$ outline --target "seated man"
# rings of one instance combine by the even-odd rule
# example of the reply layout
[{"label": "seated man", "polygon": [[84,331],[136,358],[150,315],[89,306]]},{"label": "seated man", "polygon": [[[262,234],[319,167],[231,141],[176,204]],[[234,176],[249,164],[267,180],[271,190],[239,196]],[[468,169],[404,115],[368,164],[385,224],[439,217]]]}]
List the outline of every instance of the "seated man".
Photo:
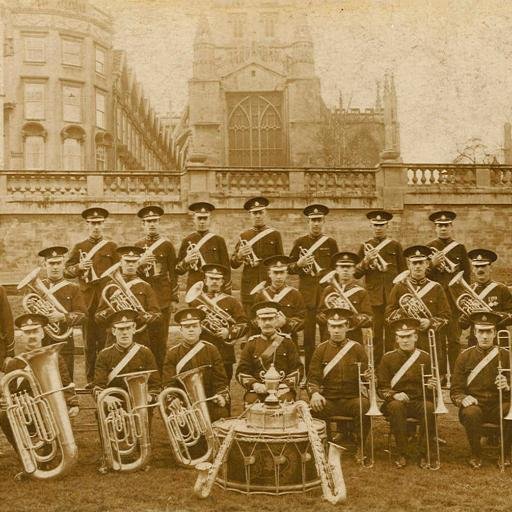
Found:
[{"label": "seated man", "polygon": [[277,332],[277,322],[279,317],[280,305],[274,302],[268,301],[255,304],[252,308],[252,312],[256,319],[261,333],[250,337],[241,353],[239,362],[236,372],[236,377],[239,382],[246,390],[244,398],[245,405],[258,401],[264,401],[267,395],[267,391],[262,374],[266,372],[272,364],[278,372],[284,372],[284,377],[280,385],[277,395],[282,401],[295,399],[297,388],[302,376],[303,369],[297,347],[289,335]]},{"label": "seated man", "polygon": [[[468,462],[473,469],[478,469],[482,466],[481,449],[482,424],[486,422],[498,423],[499,419],[499,390],[501,389],[503,397],[503,415],[507,414],[509,410],[510,396],[510,388],[508,382],[508,372],[502,375],[498,371],[498,360],[503,368],[509,369],[509,356],[508,351],[495,345],[496,326],[501,319],[500,315],[493,312],[477,312],[469,316],[478,345],[469,348],[460,353],[456,361],[452,377],[452,383],[450,394],[452,401],[459,409],[459,418],[465,429],[470,447],[470,458]],[[510,457],[512,422],[504,420],[504,441],[505,465],[510,465]]]},{"label": "seated man", "polygon": [[[398,348],[383,355],[377,371],[377,392],[384,401],[382,412],[388,417],[397,447],[397,453],[394,463],[397,468],[402,468],[406,466],[407,446],[407,418],[417,418],[420,422],[420,459],[419,463],[420,467],[425,468],[427,463],[425,456],[428,441],[431,455],[433,454],[435,431],[433,397],[429,389],[425,406],[423,400],[423,386],[421,370],[423,364],[424,374],[431,374],[431,363],[429,354],[422,350],[416,348],[420,323],[417,319],[403,318],[390,323],[391,330],[395,333],[395,337]],[[425,435],[425,408],[427,418],[428,436]],[[434,379],[429,379],[428,387],[435,385]]]},{"label": "seated man", "polygon": [[[23,351],[18,355],[22,356],[25,353],[42,347],[45,334],[43,328],[48,323],[48,319],[44,315],[36,314],[23,314],[15,319],[15,325],[20,329],[23,346]],[[69,416],[74,417],[79,413],[78,399],[72,387],[64,392],[68,409]],[[0,426],[10,444],[17,450],[11,426],[5,410],[0,411]],[[25,379],[20,380],[18,378],[11,381],[9,386],[10,394],[25,392],[32,396],[32,390],[29,382]],[[5,364],[5,369],[6,375],[15,370],[22,369],[26,369],[27,365],[21,357],[6,357]],[[71,383],[64,359],[59,354],[59,370],[64,388]],[[29,431],[34,429],[29,424]],[[46,448],[50,449],[49,444]]]},{"label": "seated man", "polygon": [[308,371],[307,387],[313,416],[326,420],[333,415],[352,416],[357,427],[357,433],[361,430],[360,420],[362,416],[363,442],[365,442],[370,426],[370,417],[365,415],[369,408],[369,401],[366,397],[366,388],[363,398],[359,394],[359,379],[358,364],[363,378],[366,371],[368,362],[365,350],[361,344],[345,337],[350,327],[350,321],[355,316],[351,310],[336,308],[332,308],[324,311],[327,324],[329,339],[318,346],[313,354]]},{"label": "seated man", "polygon": [[201,322],[205,317],[205,312],[195,308],[185,308],[177,312],[174,316],[175,320],[180,326],[180,331],[182,338],[180,343],[170,348],[167,352],[163,370],[163,387],[176,386],[181,387],[179,382],[176,378],[178,374],[197,368],[204,368],[202,379],[206,398],[212,398],[207,402],[211,422],[229,415],[227,406],[230,400],[228,382],[222,359],[218,349],[211,343],[201,340]]}]

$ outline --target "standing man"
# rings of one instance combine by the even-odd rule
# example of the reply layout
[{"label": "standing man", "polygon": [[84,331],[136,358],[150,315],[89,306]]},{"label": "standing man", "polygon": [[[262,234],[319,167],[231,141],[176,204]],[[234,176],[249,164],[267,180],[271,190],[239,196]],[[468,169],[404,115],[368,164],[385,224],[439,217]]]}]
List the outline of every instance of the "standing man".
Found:
[{"label": "standing man", "polygon": [[368,212],[366,216],[369,220],[374,233],[373,237],[362,244],[359,250],[358,255],[360,260],[356,267],[354,275],[355,279],[365,278],[365,287],[369,294],[373,315],[373,328],[375,359],[376,365],[387,350],[391,348],[393,337],[390,337],[390,343],[386,344],[385,312],[388,301],[389,294],[393,286],[393,279],[406,268],[405,261],[403,257],[401,243],[387,236],[390,221],[393,217],[392,213],[382,210]]},{"label": "standing man", "polygon": [[241,300],[247,316],[251,316],[251,307],[254,302],[251,292],[256,285],[267,278],[267,272],[263,262],[265,258],[283,253],[281,234],[273,228],[266,226],[268,201],[266,197],[254,197],[245,202],[244,209],[249,212],[252,224],[251,228],[242,232],[230,260],[232,269],[237,269],[243,264],[241,283]]},{"label": "standing man", "polygon": [[[332,278],[336,280],[337,286],[332,283],[325,287],[319,302],[317,321],[319,325],[325,325],[327,321],[326,312],[332,308],[342,308],[352,310],[354,317],[351,322],[352,328],[350,332],[351,339],[359,343],[363,344],[363,328],[368,328],[372,326],[372,310],[368,292],[354,281],[354,276],[356,265],[360,259],[358,255],[352,252],[344,251],[334,255],[332,259],[332,265],[336,271]],[[338,286],[343,293],[343,297],[338,289]]]},{"label": "standing man", "polygon": [[[279,331],[290,335],[298,347],[298,334],[304,327],[305,309],[304,300],[301,293],[292,286],[288,286],[286,282],[288,275],[288,266],[291,261],[289,257],[282,255],[276,255],[265,259],[263,263],[268,270],[268,277],[269,285],[266,281],[262,281],[251,293],[256,297],[254,302],[271,301],[278,303],[280,307],[277,322],[277,327]],[[251,323],[251,333],[256,334],[260,331],[256,321]]]},{"label": "standing man", "polygon": [[448,356],[450,368],[453,368],[460,349],[460,341],[461,329],[459,325],[459,313],[448,288],[449,283],[456,273],[463,271],[466,282],[470,282],[471,269],[465,246],[453,239],[453,222],[456,217],[455,213],[451,211],[438,211],[431,214],[429,218],[434,224],[437,237],[426,245],[434,249],[427,275],[431,279],[441,284],[448,298],[451,313],[448,323],[440,334],[444,340],[440,345],[448,347]]},{"label": "standing man", "polygon": [[[236,361],[234,345],[237,339],[245,335],[248,325],[248,321],[241,303],[232,296],[221,291],[225,280],[230,274],[226,267],[216,264],[207,264],[202,267],[204,279],[203,293],[211,305],[210,310],[218,306],[220,314],[213,322],[209,322],[209,312],[202,324],[201,339],[212,343],[218,350],[222,358],[229,385],[233,376],[233,365]],[[200,297],[190,302],[189,307],[203,309],[204,302]],[[224,326],[216,321],[222,319],[222,311],[225,312],[226,318],[230,318],[234,322],[226,321]]]},{"label": "standing man", "polygon": [[100,279],[101,274],[120,259],[116,251],[117,245],[104,237],[104,224],[109,214],[107,210],[97,207],[91,207],[82,212],[82,218],[86,221],[88,232],[88,238],[80,242],[74,246],[65,264],[65,278],[77,278],[87,309],[87,320],[84,331],[85,351],[85,362],[87,383],[86,388],[91,388],[94,374],[96,355],[105,345],[106,334],[104,328],[99,326],[96,321],[95,316],[101,295],[104,280]]},{"label": "standing man", "polygon": [[4,287],[0,285],[0,372],[2,372],[6,358],[14,356],[14,321],[10,305]]},{"label": "standing man", "polygon": [[141,220],[145,237],[137,241],[134,245],[145,249],[139,261],[138,275],[152,287],[157,299],[161,316],[158,320],[149,324],[147,329],[151,348],[161,372],[167,346],[170,318],[171,314],[176,310],[179,301],[178,294],[178,280],[175,272],[176,254],[174,246],[170,240],[161,235],[160,219],[164,213],[163,209],[158,206],[148,206],[139,210],[137,215]]},{"label": "standing man", "polygon": [[[496,326],[500,320],[500,316],[492,312],[477,312],[470,315],[469,320],[473,326],[477,344],[461,352],[456,361],[453,373],[453,380],[450,394],[452,401],[459,409],[459,419],[465,429],[470,448],[470,457],[468,463],[473,469],[478,469],[482,466],[481,449],[482,425],[487,422],[496,423],[500,421],[499,412],[500,408],[499,399],[500,388],[503,395],[503,412],[504,416],[509,412],[510,400],[509,373],[498,373],[498,360],[503,368],[509,369],[509,354],[507,350],[495,345]],[[512,422],[507,420],[504,424],[504,441],[505,465],[510,466]]]},{"label": "standing man", "polygon": [[178,262],[176,266],[176,271],[178,275],[187,274],[187,279],[186,290],[190,289],[192,285],[199,281],[202,281],[204,277],[202,266],[206,264],[219,264],[228,269],[224,284],[223,291],[229,294],[231,293],[231,276],[230,261],[226,243],[223,237],[209,231],[211,220],[211,214],[215,209],[214,205],[207,202],[197,202],[190,205],[188,209],[192,212],[195,231],[185,237],[181,243],[178,255]]},{"label": "standing man", "polygon": [[305,366],[307,371],[315,347],[317,312],[317,308],[322,290],[319,280],[331,266],[331,259],[339,250],[335,239],[324,234],[325,217],[329,212],[328,207],[320,204],[312,204],[303,209],[303,213],[307,219],[308,225],[308,234],[295,240],[290,256],[292,262],[289,266],[290,273],[299,275],[299,290],[303,296],[306,308],[306,313],[304,327],[304,340]]}]

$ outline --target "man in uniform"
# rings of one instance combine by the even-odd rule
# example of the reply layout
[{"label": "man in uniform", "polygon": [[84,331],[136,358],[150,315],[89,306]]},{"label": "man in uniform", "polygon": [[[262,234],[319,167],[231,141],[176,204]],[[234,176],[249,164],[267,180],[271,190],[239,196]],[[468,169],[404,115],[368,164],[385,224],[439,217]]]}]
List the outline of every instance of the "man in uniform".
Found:
[{"label": "man in uniform", "polygon": [[[225,312],[227,318],[231,318],[233,322],[227,321],[225,325],[211,325],[208,321],[208,313],[202,325],[201,339],[209,342],[216,346],[222,358],[229,385],[233,376],[233,365],[236,360],[234,346],[236,340],[241,338],[246,333],[248,325],[248,321],[241,303],[232,296],[221,291],[223,287],[224,280],[230,275],[228,269],[222,265],[216,264],[205,264],[202,269],[204,274],[204,281],[203,292],[207,298],[207,300]],[[200,306],[203,301],[199,298],[191,302],[189,306],[193,308]]]},{"label": "man in uniform", "polygon": [[202,266],[206,264],[219,264],[227,268],[228,272],[225,278],[223,289],[225,293],[231,294],[231,272],[229,255],[224,238],[210,231],[211,215],[215,209],[214,205],[207,202],[197,202],[190,205],[188,209],[192,212],[195,231],[186,236],[181,243],[178,255],[178,262],[176,266],[176,271],[178,275],[187,274],[186,290],[190,289],[192,285],[199,281],[202,281],[204,277]]},{"label": "man in uniform", "polygon": [[[492,265],[497,259],[497,254],[491,250],[485,249],[475,249],[468,252],[468,258],[470,259],[475,279],[471,287],[480,300],[486,305],[488,309],[500,314],[502,318],[499,326],[504,326],[512,323],[512,294],[509,288],[504,284],[494,281],[491,276],[492,270]],[[466,315],[462,314],[459,319],[460,326],[464,329],[471,327],[468,342],[468,346],[475,346],[476,340],[471,323]]]},{"label": "man in uniform", "polygon": [[268,301],[255,304],[252,309],[253,313],[256,317],[261,333],[250,337],[242,351],[236,372],[236,378],[246,391],[244,398],[245,404],[251,404],[258,400],[263,402],[268,394],[262,375],[273,365],[278,372],[283,372],[284,376],[279,386],[277,396],[283,401],[295,399],[296,391],[302,376],[302,366],[297,347],[288,335],[277,332],[277,320],[280,307],[276,302]]},{"label": "man in uniform", "polygon": [[453,222],[456,217],[456,213],[449,211],[436,211],[429,216],[430,221],[434,222],[437,238],[425,245],[433,249],[430,265],[427,274],[430,279],[441,284],[447,296],[451,312],[448,323],[440,333],[443,340],[439,345],[448,347],[448,357],[450,368],[453,368],[460,349],[460,343],[461,329],[458,321],[460,315],[447,286],[451,280],[459,271],[463,271],[466,282],[470,282],[471,269],[465,246],[453,239]]},{"label": "man in uniform", "polygon": [[[428,441],[431,454],[435,453],[434,448],[435,425],[434,420],[434,407],[432,393],[428,389],[427,400],[423,403],[423,394],[422,367],[425,375],[431,374],[431,361],[428,353],[416,347],[420,325],[418,320],[410,318],[403,318],[393,321],[390,325],[390,329],[395,333],[396,341],[398,348],[383,355],[377,371],[377,393],[384,401],[382,412],[388,417],[397,448],[397,452],[394,464],[399,469],[405,467],[407,463],[407,443],[408,439],[407,424],[407,418],[417,418],[420,423],[420,437],[419,442],[420,454],[420,467],[426,467],[425,455]],[[427,384],[430,389],[435,385],[434,379],[430,378]],[[425,431],[425,410],[427,419],[428,437]]]},{"label": "man in uniform", "polygon": [[[330,417],[339,415],[352,417],[359,433],[361,428],[360,421],[362,417],[363,443],[365,443],[370,426],[370,417],[365,415],[370,406],[368,398],[359,395],[360,388],[359,381],[359,370],[363,379],[366,374],[368,361],[364,347],[360,343],[347,338],[347,333],[354,318],[354,314],[351,310],[339,308],[333,308],[325,311],[325,315],[329,336],[328,340],[320,344],[316,349],[311,360],[307,378],[307,387],[310,398],[310,404],[314,416],[328,421]],[[364,454],[358,454],[360,458]]]},{"label": "man in uniform", "polygon": [[14,356],[14,323],[11,309],[4,286],[0,286],[0,372],[3,371],[5,359]]},{"label": "man in uniform", "polygon": [[137,215],[141,220],[145,237],[136,242],[135,246],[143,248],[144,252],[139,260],[138,276],[151,285],[157,298],[161,316],[159,320],[149,324],[147,329],[151,347],[161,373],[167,347],[170,318],[171,314],[176,310],[179,301],[178,294],[179,290],[175,271],[176,257],[174,246],[170,240],[160,234],[160,219],[164,213],[163,209],[158,206],[148,206],[139,210]]},{"label": "man in uniform", "polygon": [[211,422],[229,415],[228,407],[230,400],[228,384],[223,362],[220,353],[214,345],[201,339],[201,322],[205,317],[205,313],[197,308],[184,308],[175,314],[175,320],[180,326],[180,331],[182,339],[180,343],[171,347],[167,352],[163,374],[163,388],[180,385],[176,376],[184,372],[199,368],[203,369],[202,380],[207,401]]},{"label": "man in uniform", "polygon": [[[450,311],[447,299],[443,288],[437,283],[426,278],[426,272],[429,264],[427,259],[431,253],[431,248],[424,246],[419,245],[406,248],[403,253],[409,268],[409,275],[401,282],[396,283],[391,291],[386,309],[386,316],[390,322],[402,316],[413,316],[413,310],[421,317],[418,332],[418,347],[424,350],[429,350],[428,337],[428,331],[433,328],[435,332],[449,319]],[[401,306],[400,302],[407,302],[405,309]],[[443,348],[437,342],[438,353]],[[441,361],[441,355],[437,358]]]},{"label": "man in uniform", "polygon": [[[381,210],[368,212],[367,216],[373,229],[374,236],[362,244],[358,253],[359,258],[354,275],[355,279],[365,278],[365,287],[368,292],[373,312],[373,323],[374,349],[376,365],[380,361],[381,355],[391,348],[386,345],[386,335],[385,312],[390,291],[393,286],[393,279],[406,268],[402,248],[399,242],[387,236],[390,220],[394,217],[391,213]],[[390,342],[388,346],[392,344],[393,336],[388,336]]]},{"label": "man in uniform", "polygon": [[[279,331],[290,335],[293,341],[298,345],[298,334],[304,327],[305,308],[303,296],[298,290],[291,286],[288,286],[286,282],[288,275],[288,266],[291,261],[289,257],[282,255],[276,255],[265,259],[263,263],[267,267],[269,284],[263,280],[252,292],[255,297],[255,303],[269,300],[280,304],[280,310],[278,314],[277,327]],[[259,330],[256,319],[251,324],[251,334],[257,334]]]},{"label": "man in uniform", "polygon": [[[82,294],[78,285],[64,279],[64,258],[68,251],[67,247],[53,246],[42,250],[37,254],[44,259],[44,267],[48,278],[42,280],[44,285],[62,308],[57,308],[47,317],[50,324],[58,324],[59,328],[56,334],[62,336],[69,328],[70,332],[66,339],[56,339],[48,334],[50,330],[46,329],[43,341],[43,346],[62,341],[67,343],[60,353],[65,361],[69,375],[72,381],[74,374],[74,346],[73,327],[78,327],[82,328],[86,318],[87,310]],[[46,300],[45,296],[41,297]]]},{"label": "man in uniform", "polygon": [[251,313],[251,307],[254,301],[250,293],[256,285],[267,278],[267,272],[263,262],[267,257],[284,253],[280,233],[273,228],[266,226],[267,214],[266,208],[270,204],[266,197],[254,197],[245,202],[244,209],[249,212],[253,226],[249,229],[242,232],[230,260],[231,268],[236,269],[243,265],[241,281],[241,301],[248,317]]},{"label": "man in uniform", "polygon": [[322,290],[319,280],[330,267],[332,258],[339,250],[335,239],[324,234],[325,216],[330,212],[326,206],[319,204],[312,204],[303,209],[303,213],[307,219],[308,225],[308,234],[295,240],[290,255],[292,262],[289,267],[290,273],[299,275],[299,290],[303,296],[306,308],[306,313],[304,327],[304,342],[305,366],[307,371],[315,347],[317,314],[317,308]]},{"label": "man in uniform", "polygon": [[[470,315],[469,320],[473,325],[474,333],[478,344],[469,348],[460,353],[454,366],[452,385],[450,392],[452,401],[459,409],[459,418],[466,431],[470,449],[469,465],[474,469],[478,469],[482,466],[481,449],[482,425],[487,422],[496,423],[500,421],[499,414],[500,407],[499,400],[500,388],[503,396],[503,415],[506,416],[509,410],[510,400],[509,372],[503,373],[498,372],[498,363],[505,369],[509,369],[509,354],[507,350],[495,345],[496,325],[500,320],[500,316],[493,312],[476,312]],[[510,466],[512,422],[504,420],[504,443],[505,465]]]},{"label": "man in uniform", "polygon": [[[354,281],[354,276],[356,265],[360,259],[358,255],[352,252],[344,251],[334,255],[332,259],[332,266],[336,271],[334,278],[343,292],[344,298],[340,295],[338,288],[332,283],[324,288],[319,303],[317,321],[320,325],[325,325],[327,320],[325,314],[327,310],[336,307],[352,310],[355,315],[351,322],[352,326],[350,333],[350,338],[359,343],[363,343],[363,335],[362,328],[368,328],[372,326],[372,310],[368,292]],[[322,338],[327,340],[328,334]],[[349,305],[345,299],[351,302]]]},{"label": "man in uniform", "polygon": [[[136,246],[123,246],[116,249],[120,257],[120,269],[121,275],[132,295],[138,303],[133,309],[137,309],[137,323],[138,331],[134,335],[134,341],[150,348],[160,369],[163,362],[157,359],[163,357],[161,350],[155,350],[155,345],[151,341],[147,327],[160,319],[160,312],[157,299],[154,290],[148,283],[137,277],[140,256],[145,250]],[[102,296],[96,315],[96,321],[101,325],[107,326],[112,312],[112,308]],[[117,285],[111,287],[105,294],[108,301],[113,303],[116,309],[128,309],[124,299],[116,306],[118,291]],[[108,332],[107,337],[107,346],[114,342],[113,332]],[[105,287],[114,283],[106,281]],[[125,295],[124,290],[121,295]]]},{"label": "man in uniform", "polygon": [[100,299],[104,281],[100,279],[101,274],[119,260],[116,250],[118,245],[104,237],[104,223],[109,214],[107,210],[97,207],[93,207],[82,211],[82,217],[87,222],[88,238],[76,244],[73,248],[65,265],[64,277],[69,278],[77,278],[87,309],[87,319],[84,331],[86,379],[88,383],[86,387],[91,387],[94,376],[94,371],[97,352],[105,346],[106,331],[96,323],[95,316]]}]

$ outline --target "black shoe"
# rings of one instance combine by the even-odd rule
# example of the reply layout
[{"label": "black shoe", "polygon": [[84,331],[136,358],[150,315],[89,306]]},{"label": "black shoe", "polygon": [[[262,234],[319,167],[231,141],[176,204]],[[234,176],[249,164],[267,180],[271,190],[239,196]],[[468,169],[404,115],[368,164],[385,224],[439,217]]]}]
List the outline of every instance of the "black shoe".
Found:
[{"label": "black shoe", "polygon": [[472,456],[468,461],[468,463],[471,468],[476,470],[481,468],[482,466],[482,462],[481,458],[476,456]]},{"label": "black shoe", "polygon": [[407,464],[406,458],[403,455],[398,457],[394,460],[394,464],[397,469],[401,469],[405,467]]}]

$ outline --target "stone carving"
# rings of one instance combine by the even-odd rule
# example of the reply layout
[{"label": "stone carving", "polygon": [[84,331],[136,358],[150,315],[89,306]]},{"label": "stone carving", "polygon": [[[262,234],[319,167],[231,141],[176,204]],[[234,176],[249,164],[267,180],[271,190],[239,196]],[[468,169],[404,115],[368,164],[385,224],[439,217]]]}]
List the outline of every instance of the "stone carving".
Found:
[{"label": "stone carving", "polygon": [[407,184],[416,186],[441,185],[439,186],[447,185],[472,186],[476,185],[476,169],[472,166],[451,165],[441,166],[430,166],[426,164],[422,166],[407,167]]},{"label": "stone carving", "polygon": [[87,195],[87,180],[85,176],[75,175],[71,175],[64,172],[60,173],[53,173],[43,172],[30,174],[23,172],[22,174],[14,175],[9,175],[7,179],[7,192],[13,199],[31,201],[57,199],[72,197],[79,197]]},{"label": "stone carving", "polygon": [[171,174],[121,174],[113,175],[109,174],[104,176],[104,194],[107,196],[113,196],[126,195],[131,196],[136,195],[155,196],[175,196],[178,201],[180,194],[180,176]]}]

